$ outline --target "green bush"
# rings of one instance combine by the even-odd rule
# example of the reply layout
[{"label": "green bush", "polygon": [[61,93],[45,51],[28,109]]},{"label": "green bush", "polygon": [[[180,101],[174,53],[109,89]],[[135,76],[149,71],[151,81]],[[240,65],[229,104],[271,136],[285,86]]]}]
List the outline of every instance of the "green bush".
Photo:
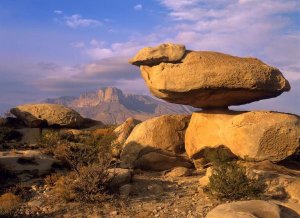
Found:
[{"label": "green bush", "polygon": [[205,188],[208,193],[212,196],[220,200],[234,200],[245,199],[260,198],[265,191],[266,187],[263,181],[258,179],[251,179],[247,177],[246,172],[246,168],[233,161],[229,162],[219,162],[214,164],[212,174],[209,178],[209,185]]}]

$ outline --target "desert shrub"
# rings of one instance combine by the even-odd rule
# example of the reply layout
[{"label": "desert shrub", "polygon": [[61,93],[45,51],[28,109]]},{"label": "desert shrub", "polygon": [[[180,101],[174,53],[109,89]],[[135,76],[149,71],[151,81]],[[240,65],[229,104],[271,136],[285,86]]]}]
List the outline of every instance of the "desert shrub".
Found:
[{"label": "desert shrub", "polygon": [[232,200],[245,199],[260,198],[265,191],[266,187],[264,182],[259,179],[252,179],[247,177],[246,172],[246,168],[240,165],[234,161],[228,162],[218,162],[213,165],[213,169],[212,174],[209,178],[209,183],[205,190],[212,196],[220,200]]},{"label": "desert shrub", "polygon": [[206,148],[203,153],[203,154],[204,159],[205,157],[206,163],[210,163],[215,164],[227,162],[234,160],[236,158],[235,156],[228,148],[221,146],[222,147],[214,148]]},{"label": "desert shrub", "polygon": [[53,191],[55,195],[59,198],[68,202],[71,201],[92,203],[93,202],[99,202],[107,199],[108,188],[109,180],[109,175],[107,169],[107,165],[103,164],[99,164],[97,165],[91,165],[79,168],[78,172],[72,172],[66,175],[59,178],[55,184]]},{"label": "desert shrub", "polygon": [[21,203],[21,201],[20,197],[17,196],[12,193],[6,193],[0,196],[0,216],[5,217],[10,217],[14,215],[16,211],[19,207]]},{"label": "desert shrub", "polygon": [[49,186],[52,187],[53,187],[56,183],[63,175],[60,173],[53,173],[49,175],[47,175],[44,179],[44,184]]}]

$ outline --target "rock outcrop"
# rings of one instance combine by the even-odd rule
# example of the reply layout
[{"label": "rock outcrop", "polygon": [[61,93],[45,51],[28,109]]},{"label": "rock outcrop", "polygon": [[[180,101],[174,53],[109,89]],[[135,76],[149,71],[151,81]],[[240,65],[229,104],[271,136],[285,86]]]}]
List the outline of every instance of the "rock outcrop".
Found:
[{"label": "rock outcrop", "polygon": [[183,45],[177,45],[170,43],[165,43],[167,44],[162,44],[156,47],[146,47],[140,50],[137,54],[133,59],[129,60],[129,64],[130,63],[137,66],[145,65],[149,65],[148,66],[160,64],[162,62],[168,63],[168,62],[172,63],[180,61],[183,57],[186,51],[185,46]]},{"label": "rock outcrop", "polygon": [[142,122],[133,118],[128,118],[126,121],[115,129],[114,128],[114,133],[115,133],[117,137],[115,141],[121,145],[123,145],[133,129],[137,124],[141,123]]},{"label": "rock outcrop", "polygon": [[259,161],[266,160],[277,162],[285,159],[296,152],[300,147],[300,118],[295,115],[266,111],[240,112],[232,111],[228,111],[208,110],[210,111],[197,112],[193,113],[191,120],[186,132],[185,145],[187,154],[192,158],[198,158],[202,157],[205,149],[211,149],[223,146],[229,148],[232,153],[243,159]]},{"label": "rock outcrop", "polygon": [[20,105],[15,108],[11,109],[11,113],[21,120],[29,127],[33,128],[43,126],[41,125],[53,126],[57,125],[58,126],[72,128],[80,127],[84,120],[77,112],[73,110],[62,105],[54,104],[28,104],[24,105]]},{"label": "rock outcrop", "polygon": [[211,211],[207,214],[206,218],[218,218],[222,217],[231,218],[286,218],[299,217],[296,212],[292,211],[292,210],[274,203],[260,200],[251,200],[249,201],[242,201],[223,204],[218,206]]},{"label": "rock outcrop", "polygon": [[[190,115],[167,115],[163,116],[150,119],[139,124],[134,128],[129,136],[125,142],[123,150],[121,154],[121,159],[123,166],[134,167],[138,164],[142,168],[152,168],[144,165],[147,161],[148,165],[152,165],[155,159],[161,164],[165,159],[165,166],[167,166],[167,162],[171,163],[175,163],[174,166],[181,166],[177,163],[183,161],[184,162],[183,166],[186,167],[187,158],[180,158],[178,154],[184,153],[184,139],[185,131],[188,125],[190,119]],[[152,154],[157,153],[159,154]]]},{"label": "rock outcrop", "polygon": [[[182,53],[177,51],[179,45],[170,44],[160,46],[140,51],[131,63],[140,65],[141,72],[144,79],[152,94],[157,97],[173,103],[190,105],[194,107],[202,108],[223,107],[234,105],[239,105],[263,99],[275,97],[286,91],[290,90],[289,83],[278,69],[270,66],[255,58],[242,58],[216,52],[206,51],[186,51],[182,59]],[[171,57],[165,58],[172,50],[176,51],[176,58]],[[152,53],[158,53],[158,58],[153,58]],[[156,60],[150,63],[147,61],[147,57],[151,60]]]}]

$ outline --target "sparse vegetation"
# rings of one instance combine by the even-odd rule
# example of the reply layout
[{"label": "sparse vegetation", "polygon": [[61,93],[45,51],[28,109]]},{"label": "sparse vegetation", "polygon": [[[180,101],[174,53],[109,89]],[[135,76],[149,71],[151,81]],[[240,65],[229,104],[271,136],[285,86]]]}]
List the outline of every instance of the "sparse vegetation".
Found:
[{"label": "sparse vegetation", "polygon": [[[110,166],[112,155],[112,143],[115,138],[111,131],[93,132],[89,131],[73,134],[70,132],[64,132],[63,134],[52,131],[48,131],[41,141],[45,148],[49,142],[51,148],[47,151],[50,152],[58,159],[64,162],[68,166],[71,171],[65,175],[53,174],[45,178],[45,183],[53,187],[54,194],[57,198],[65,201],[90,202],[98,202],[104,199],[108,192],[108,169]],[[55,140],[50,136],[54,136]]]},{"label": "sparse vegetation", "polygon": [[266,187],[264,183],[261,179],[248,178],[246,174],[246,168],[240,165],[234,160],[225,155],[224,156],[224,152],[216,151],[215,153],[211,154],[213,167],[212,175],[209,178],[209,184],[205,189],[211,196],[220,200],[234,200],[245,199],[260,198],[265,191]]},{"label": "sparse vegetation", "polygon": [[6,193],[0,196],[0,216],[3,217],[12,217],[15,213],[16,211],[19,207],[21,203],[21,198],[16,195],[12,193]]}]

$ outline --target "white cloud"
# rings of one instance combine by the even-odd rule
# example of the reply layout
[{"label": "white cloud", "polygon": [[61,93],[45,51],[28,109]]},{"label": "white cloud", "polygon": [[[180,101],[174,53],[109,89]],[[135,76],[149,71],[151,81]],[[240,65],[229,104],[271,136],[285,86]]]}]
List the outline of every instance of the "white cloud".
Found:
[{"label": "white cloud", "polygon": [[140,4],[138,4],[134,6],[134,10],[139,11],[143,9],[143,6]]},{"label": "white cloud", "polygon": [[98,20],[90,19],[83,18],[81,15],[77,14],[75,14],[71,16],[67,16],[64,18],[65,24],[69,27],[73,28],[84,27],[95,27],[103,25],[101,24],[103,23]]},{"label": "white cloud", "polygon": [[53,13],[56,14],[60,15],[63,14],[63,11],[59,10],[54,10]]},{"label": "white cloud", "polygon": [[85,43],[83,42],[75,42],[70,44],[72,45],[70,46],[77,48],[84,48],[85,47]]}]

